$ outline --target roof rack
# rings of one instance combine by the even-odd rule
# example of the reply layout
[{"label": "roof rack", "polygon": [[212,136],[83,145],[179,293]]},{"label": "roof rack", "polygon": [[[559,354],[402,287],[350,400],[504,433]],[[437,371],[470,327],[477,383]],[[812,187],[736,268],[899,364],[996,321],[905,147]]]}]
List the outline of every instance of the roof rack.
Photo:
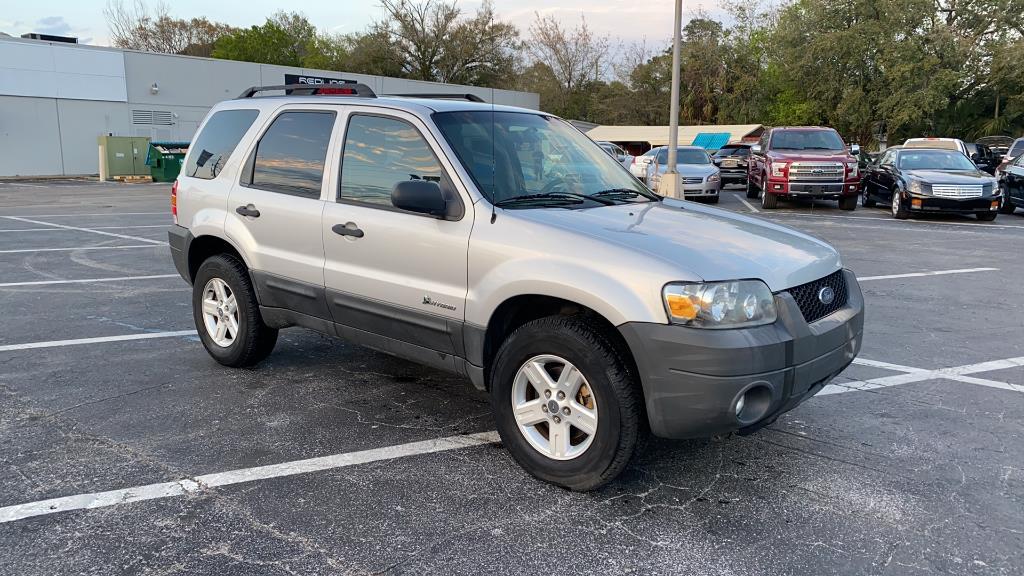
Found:
[{"label": "roof rack", "polygon": [[301,95],[347,95],[373,98],[377,96],[370,87],[364,84],[355,82],[344,82],[346,83],[324,84],[313,85],[307,84],[295,84],[264,86],[255,86],[245,89],[238,97],[239,99],[252,97],[258,93],[269,91],[285,91],[290,94],[297,93]]},{"label": "roof rack", "polygon": [[473,102],[485,103],[484,99],[474,94],[468,93],[461,94],[453,93],[408,93],[404,94],[389,94],[388,96],[419,98],[442,99],[450,99],[467,100]]}]

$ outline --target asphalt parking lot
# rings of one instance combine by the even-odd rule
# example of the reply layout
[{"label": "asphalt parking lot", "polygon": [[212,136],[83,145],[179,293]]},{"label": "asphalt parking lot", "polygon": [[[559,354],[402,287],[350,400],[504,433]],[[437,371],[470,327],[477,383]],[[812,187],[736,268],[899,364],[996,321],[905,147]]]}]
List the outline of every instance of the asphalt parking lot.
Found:
[{"label": "asphalt parking lot", "polygon": [[[1021,574],[1024,569],[1024,252],[1024,211],[986,223],[955,216],[896,222],[883,208],[840,212],[833,203],[791,204],[762,215],[832,242],[861,279],[868,311],[861,358],[821,394],[753,436],[681,442],[656,441],[617,481],[594,493],[571,493],[528,477],[495,442],[487,399],[466,381],[297,328],[283,332],[275,353],[256,369],[232,370],[213,363],[193,334],[188,285],[176,274],[165,243],[169,218],[167,185],[118,185],[69,180],[0,182],[0,574],[508,574]],[[726,190],[720,207],[752,213],[739,190]]]}]

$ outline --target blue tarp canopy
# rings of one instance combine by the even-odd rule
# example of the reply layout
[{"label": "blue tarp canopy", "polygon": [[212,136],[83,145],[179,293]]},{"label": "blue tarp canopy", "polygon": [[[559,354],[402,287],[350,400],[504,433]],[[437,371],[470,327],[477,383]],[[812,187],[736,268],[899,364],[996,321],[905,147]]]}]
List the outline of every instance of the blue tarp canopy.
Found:
[{"label": "blue tarp canopy", "polygon": [[728,143],[730,138],[730,133],[726,132],[701,132],[696,135],[693,140],[692,145],[701,147],[707,150],[718,150]]}]

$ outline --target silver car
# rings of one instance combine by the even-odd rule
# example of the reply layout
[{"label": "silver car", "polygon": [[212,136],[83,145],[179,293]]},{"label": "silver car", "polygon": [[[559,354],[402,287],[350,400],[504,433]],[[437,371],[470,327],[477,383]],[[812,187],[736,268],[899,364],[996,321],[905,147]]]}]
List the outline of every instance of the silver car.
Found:
[{"label": "silver car", "polygon": [[[624,469],[648,432],[667,438],[690,438],[759,430],[814,395],[853,361],[861,346],[864,311],[859,285],[831,245],[797,231],[741,214],[655,195],[599,146],[562,119],[538,111],[449,99],[376,96],[369,87],[353,83],[327,96],[308,86],[253,88],[213,108],[198,131],[171,192],[170,251],[178,271],[191,286],[192,312],[201,342],[213,360],[230,367],[254,366],[273,352],[280,329],[299,325],[463,377],[488,395],[503,446],[533,476],[572,489],[589,490],[609,482]],[[368,385],[364,393],[385,405],[395,390]],[[246,378],[245,374],[225,375],[216,385],[228,387]],[[292,94],[266,98],[258,95],[288,89]]]},{"label": "silver car", "polygon": [[[706,151],[702,148],[694,146],[682,146],[677,148],[677,171],[681,176],[684,194],[686,198],[704,200],[710,203],[717,203],[722,184],[719,168],[714,165]],[[668,166],[668,147],[658,147],[655,159],[647,164],[646,182],[651,189],[657,190],[662,176],[666,173]]]}]

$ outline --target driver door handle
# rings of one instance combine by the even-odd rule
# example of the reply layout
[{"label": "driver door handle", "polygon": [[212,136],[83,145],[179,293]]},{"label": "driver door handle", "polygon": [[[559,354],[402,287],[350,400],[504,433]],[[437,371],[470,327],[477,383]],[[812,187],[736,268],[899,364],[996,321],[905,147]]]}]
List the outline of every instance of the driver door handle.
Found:
[{"label": "driver door handle", "polygon": [[248,217],[257,218],[260,216],[260,211],[256,209],[253,204],[249,204],[244,206],[238,206],[235,211],[240,215]]},{"label": "driver door handle", "polygon": [[350,236],[356,238],[362,238],[365,233],[352,222],[349,222],[345,224],[337,224],[332,227],[332,231],[337,234],[344,236]]}]

